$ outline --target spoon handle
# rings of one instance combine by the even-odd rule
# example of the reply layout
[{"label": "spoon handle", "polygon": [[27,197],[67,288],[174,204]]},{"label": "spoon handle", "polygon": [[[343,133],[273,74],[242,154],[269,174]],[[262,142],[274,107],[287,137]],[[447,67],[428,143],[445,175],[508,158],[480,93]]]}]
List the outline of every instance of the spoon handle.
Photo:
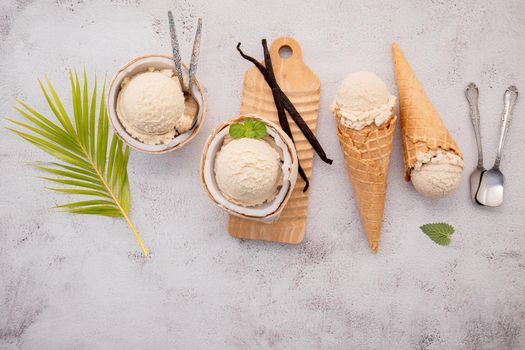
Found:
[{"label": "spoon handle", "polygon": [[479,92],[478,88],[475,83],[471,82],[467,87],[465,91],[465,94],[468,101],[469,102],[470,116],[474,130],[476,141],[478,153],[478,159],[477,168],[483,168],[483,155],[481,138],[480,127],[480,115],[478,105]]},{"label": "spoon handle", "polygon": [[193,45],[192,55],[191,57],[189,71],[189,89],[190,93],[191,93],[195,78],[200,51],[200,46],[202,26],[202,18],[198,18],[197,28]]},{"label": "spoon handle", "polygon": [[506,91],[504,95],[504,112],[502,118],[502,122],[500,136],[497,153],[494,165],[494,168],[499,168],[500,163],[502,154],[502,150],[506,140],[508,131],[512,117],[512,112],[518,96],[518,89],[514,86],[509,86]]},{"label": "spoon handle", "polygon": [[182,68],[181,58],[179,45],[178,38],[177,38],[175,25],[173,15],[171,11],[168,11],[168,16],[170,35],[172,47],[174,65],[176,70],[177,76],[181,85],[181,87],[184,91],[185,84],[184,86],[184,80]]}]

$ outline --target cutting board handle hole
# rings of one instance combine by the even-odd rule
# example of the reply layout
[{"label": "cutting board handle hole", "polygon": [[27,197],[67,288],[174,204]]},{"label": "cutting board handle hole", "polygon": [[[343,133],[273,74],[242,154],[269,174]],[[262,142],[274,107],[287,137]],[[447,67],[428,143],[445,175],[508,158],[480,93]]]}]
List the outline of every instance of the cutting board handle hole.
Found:
[{"label": "cutting board handle hole", "polygon": [[291,47],[287,45],[284,45],[280,47],[278,51],[279,55],[282,59],[288,59],[293,55],[293,51]]}]

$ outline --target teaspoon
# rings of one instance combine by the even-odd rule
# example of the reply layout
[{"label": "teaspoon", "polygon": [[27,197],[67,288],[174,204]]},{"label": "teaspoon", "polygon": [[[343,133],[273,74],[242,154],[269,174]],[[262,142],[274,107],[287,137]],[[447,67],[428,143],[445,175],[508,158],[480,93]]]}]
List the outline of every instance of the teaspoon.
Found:
[{"label": "teaspoon", "polygon": [[[202,19],[199,17],[193,47],[189,69],[185,69],[182,64],[178,39],[176,34],[176,30],[173,16],[171,11],[168,11],[168,15],[170,34],[172,46],[173,57],[176,73],[185,97],[185,109],[184,114],[193,118],[194,125],[198,118],[199,114],[202,113],[202,97],[194,83],[195,83],[195,78],[200,50],[200,45],[202,26]],[[187,71],[188,81],[186,85],[185,81],[186,70]]]},{"label": "teaspoon", "polygon": [[482,176],[478,191],[476,195],[476,200],[481,204],[487,206],[496,207],[501,205],[503,201],[504,187],[504,176],[499,168],[502,155],[502,150],[506,140],[508,131],[512,117],[512,112],[518,96],[518,89],[514,86],[510,86],[506,91],[504,95],[504,111],[503,115],[499,142],[495,162],[492,168],[484,172]]},{"label": "teaspoon", "polygon": [[469,103],[470,116],[474,130],[477,147],[478,155],[477,168],[470,174],[470,191],[472,200],[477,203],[476,199],[476,195],[480,185],[482,174],[486,170],[483,165],[483,156],[481,139],[480,128],[480,115],[478,105],[479,92],[478,88],[475,83],[471,82],[467,87],[465,91],[465,95]]}]

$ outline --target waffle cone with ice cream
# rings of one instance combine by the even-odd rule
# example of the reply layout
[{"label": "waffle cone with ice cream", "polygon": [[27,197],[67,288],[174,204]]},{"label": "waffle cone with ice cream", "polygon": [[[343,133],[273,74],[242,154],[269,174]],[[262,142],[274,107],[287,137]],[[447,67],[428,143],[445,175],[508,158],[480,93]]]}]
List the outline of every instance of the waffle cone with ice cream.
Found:
[{"label": "waffle cone with ice cream", "polygon": [[396,119],[393,110],[396,99],[388,91],[384,82],[373,73],[365,72],[359,72],[350,75],[343,81],[332,106],[337,122],[337,133],[342,149],[359,209],[361,221],[370,247],[373,252],[377,252],[379,245],[387,185],[387,176],[394,134]]},{"label": "waffle cone with ice cream", "polygon": [[444,124],[438,112],[426,94],[404,55],[397,44],[393,42],[392,47],[399,99],[403,149],[405,166],[405,179],[412,182],[417,190],[425,196],[434,198],[443,197],[456,189],[463,169],[463,156],[455,141]]}]

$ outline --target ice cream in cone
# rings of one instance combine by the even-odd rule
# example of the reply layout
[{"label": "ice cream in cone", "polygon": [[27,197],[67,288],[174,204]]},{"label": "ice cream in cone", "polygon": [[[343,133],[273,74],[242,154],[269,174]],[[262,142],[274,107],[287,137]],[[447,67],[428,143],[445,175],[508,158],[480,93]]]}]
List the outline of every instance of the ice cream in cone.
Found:
[{"label": "ice cream in cone", "polygon": [[369,72],[358,72],[349,75],[342,83],[331,107],[337,119],[337,132],[344,155],[358,205],[362,224],[372,251],[377,252],[379,245],[387,184],[387,176],[395,128],[396,118],[393,110],[397,99],[390,94],[384,82],[374,74]]},{"label": "ice cream in cone", "polygon": [[399,99],[405,168],[405,179],[412,182],[417,191],[427,197],[436,198],[443,197],[454,191],[458,187],[463,168],[463,155],[441,119],[438,112],[429,99],[404,55],[397,44],[393,42],[392,47]]}]

